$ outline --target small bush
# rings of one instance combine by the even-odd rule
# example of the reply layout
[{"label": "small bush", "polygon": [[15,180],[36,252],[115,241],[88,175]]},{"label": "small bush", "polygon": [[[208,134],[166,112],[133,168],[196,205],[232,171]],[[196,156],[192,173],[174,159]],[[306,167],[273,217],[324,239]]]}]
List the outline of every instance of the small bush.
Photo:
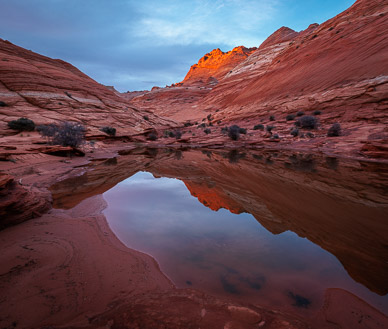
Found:
[{"label": "small bush", "polygon": [[267,125],[266,127],[266,131],[271,133],[272,131],[275,127],[271,125]]},{"label": "small bush", "polygon": [[233,126],[229,127],[228,132],[228,136],[233,140],[238,140],[240,136],[240,127],[236,125],[231,125]]},{"label": "small bush", "polygon": [[86,129],[82,124],[70,122],[62,122],[58,127],[53,137],[53,143],[64,146],[77,147],[84,142],[84,137]]},{"label": "small bush", "polygon": [[253,130],[264,130],[264,125],[262,124],[257,124],[259,125],[255,125],[253,128]]},{"label": "small bush", "polygon": [[212,120],[211,115],[210,113],[207,117],[207,120],[210,121]]},{"label": "small bush", "polygon": [[168,134],[168,136],[172,138],[175,137],[175,133],[171,131],[169,131]]},{"label": "small bush", "polygon": [[317,119],[313,116],[305,115],[298,119],[296,123],[294,124],[298,127],[299,127],[307,129],[314,129],[316,128],[318,123]]},{"label": "small bush", "polygon": [[313,113],[313,115],[320,115],[322,112],[319,110],[315,110]]},{"label": "small bush", "polygon": [[269,118],[270,121],[275,121],[275,116],[273,115],[272,114]]},{"label": "small bush", "polygon": [[180,131],[176,131],[175,133],[175,137],[176,139],[180,139],[182,136],[182,132]]},{"label": "small bush", "polygon": [[341,127],[339,123],[334,123],[329,129],[327,135],[329,137],[336,137],[341,135]]},{"label": "small bush", "polygon": [[21,131],[33,131],[35,128],[35,124],[32,120],[25,118],[19,118],[19,119],[8,122],[8,127],[11,129]]},{"label": "small bush", "polygon": [[299,117],[304,115],[305,113],[302,111],[298,111],[296,115]]},{"label": "small bush", "polygon": [[152,132],[147,135],[147,140],[154,141],[158,139],[156,138],[158,138],[156,133],[154,132]]},{"label": "small bush", "polygon": [[149,121],[149,117],[146,115],[144,115],[143,118],[144,120]]},{"label": "small bush", "polygon": [[222,127],[221,129],[221,133],[225,134],[228,133],[228,127]]},{"label": "small bush", "polygon": [[306,135],[306,137],[310,138],[314,138],[315,137],[313,133],[309,132],[307,132]]},{"label": "small bush", "polygon": [[211,132],[212,131],[208,128],[207,127],[204,131],[205,134],[210,134]]},{"label": "small bush", "polygon": [[199,128],[205,128],[206,126],[206,124],[204,123],[200,124],[196,127]]},{"label": "small bush", "polygon": [[240,134],[246,134],[247,132],[246,128],[240,128],[239,131]]},{"label": "small bush", "polygon": [[50,141],[58,130],[58,126],[56,124],[52,123],[51,124],[41,125],[37,126],[36,129],[41,135],[43,137],[47,137],[49,140]]},{"label": "small bush", "polygon": [[286,121],[290,121],[294,119],[295,117],[295,115],[293,114],[288,114],[286,117]]},{"label": "small bush", "polygon": [[4,107],[8,106],[5,102],[1,101],[0,102],[0,107]]},{"label": "small bush", "polygon": [[191,122],[186,122],[184,125],[184,127],[189,127],[193,125]]},{"label": "small bush", "polygon": [[297,137],[299,134],[299,129],[297,128],[293,128],[290,133],[293,137]]},{"label": "small bush", "polygon": [[103,126],[100,130],[111,136],[115,136],[116,134],[116,129],[108,126],[104,127]]},{"label": "small bush", "polygon": [[275,134],[271,136],[271,139],[279,139],[279,135],[277,134]]}]

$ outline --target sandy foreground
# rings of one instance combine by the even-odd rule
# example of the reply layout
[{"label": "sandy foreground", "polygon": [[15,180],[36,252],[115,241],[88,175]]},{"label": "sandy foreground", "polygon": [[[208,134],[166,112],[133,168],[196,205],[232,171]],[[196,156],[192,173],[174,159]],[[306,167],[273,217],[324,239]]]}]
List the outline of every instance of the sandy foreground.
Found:
[{"label": "sandy foreground", "polygon": [[[86,199],[70,210],[51,209],[43,215],[0,231],[0,328],[236,328],[387,328],[388,322],[387,317],[355,296],[340,289],[329,289],[326,293],[325,303],[314,319],[302,319],[297,316],[263,308],[258,305],[252,305],[214,297],[203,292],[191,289],[177,289],[169,279],[161,272],[157,263],[151,256],[125,247],[111,231],[102,212],[106,204],[100,194]],[[64,178],[76,176],[88,169],[84,165],[92,161],[112,157],[115,153],[114,148],[97,151],[84,157],[66,160],[48,155],[26,155],[19,158],[16,164],[7,163],[1,167],[2,171],[12,174],[22,187],[28,189],[33,187],[46,198],[51,194],[47,193],[47,187]]]}]

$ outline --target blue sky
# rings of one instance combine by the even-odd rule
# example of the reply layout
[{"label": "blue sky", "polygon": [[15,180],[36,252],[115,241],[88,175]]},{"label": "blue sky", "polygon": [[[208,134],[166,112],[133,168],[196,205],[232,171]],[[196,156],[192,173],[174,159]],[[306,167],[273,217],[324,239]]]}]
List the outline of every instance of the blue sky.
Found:
[{"label": "blue sky", "polygon": [[113,85],[120,91],[149,89],[153,86],[165,86],[182,80],[192,64],[196,63],[204,54],[217,47],[226,52],[239,45],[250,47],[259,46],[272,32],[284,25],[298,31],[305,29],[312,23],[321,23],[343,11],[353,4],[354,0],[195,0],[143,0],[139,1],[129,0],[0,0],[0,38],[8,40],[20,46],[50,57],[62,59],[71,63],[97,81],[107,85]]}]

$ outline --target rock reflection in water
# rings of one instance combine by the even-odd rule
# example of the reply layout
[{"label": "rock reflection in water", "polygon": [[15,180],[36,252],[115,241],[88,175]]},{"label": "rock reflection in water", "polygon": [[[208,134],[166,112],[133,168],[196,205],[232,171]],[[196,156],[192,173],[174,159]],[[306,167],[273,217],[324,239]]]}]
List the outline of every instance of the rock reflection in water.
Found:
[{"label": "rock reflection in water", "polygon": [[[388,214],[387,165],[292,153],[253,152],[245,150],[231,152],[219,151],[185,151],[177,155],[176,151],[162,150],[157,151],[137,150],[118,158],[114,172],[106,172],[106,166],[95,164],[92,171],[87,173],[87,183],[75,190],[72,186],[73,198],[89,197],[93,190],[100,193],[123,181],[104,195],[109,203],[105,213],[115,233],[129,246],[152,254],[160,263],[163,270],[181,287],[201,288],[216,293],[279,307],[285,306],[307,312],[320,308],[326,288],[340,287],[351,292],[387,313],[388,246],[386,238],[388,231],[386,219]],[[54,201],[66,197],[66,185],[58,185],[53,190]],[[176,178],[162,188],[155,188],[154,182],[158,184],[169,178]],[[142,184],[132,185],[140,176]],[[122,181],[136,173],[130,180]]]}]

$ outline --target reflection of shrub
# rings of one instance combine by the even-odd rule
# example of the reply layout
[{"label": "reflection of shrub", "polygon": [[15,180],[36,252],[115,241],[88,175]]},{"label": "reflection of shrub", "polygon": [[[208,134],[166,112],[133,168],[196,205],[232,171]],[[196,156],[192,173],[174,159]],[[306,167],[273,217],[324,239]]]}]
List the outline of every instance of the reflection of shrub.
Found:
[{"label": "reflection of shrub", "polygon": [[329,137],[335,137],[340,136],[341,132],[341,127],[339,123],[334,123],[329,129],[327,135]]},{"label": "reflection of shrub", "polygon": [[153,141],[157,140],[157,134],[154,132],[152,132],[148,134],[147,137],[148,140]]},{"label": "reflection of shrub", "polygon": [[257,124],[259,125],[255,125],[253,128],[253,130],[264,130],[264,125],[262,124]]},{"label": "reflection of shrub", "polygon": [[111,136],[115,136],[116,134],[116,129],[108,126],[104,127],[103,126],[100,130]]},{"label": "reflection of shrub", "polygon": [[288,114],[286,117],[286,121],[290,121],[294,119],[295,117],[295,115],[293,114]]},{"label": "reflection of shrub", "polygon": [[296,121],[295,125],[302,128],[311,129],[315,129],[317,125],[318,121],[317,120],[314,116],[304,115],[306,116],[303,116]]},{"label": "reflection of shrub", "polygon": [[25,118],[19,118],[19,119],[8,122],[8,127],[11,129],[21,131],[33,131],[35,128],[35,124],[32,120]]},{"label": "reflection of shrub", "polygon": [[228,136],[233,140],[238,140],[240,136],[240,127],[236,125],[231,125],[233,126],[229,127],[228,132]]},{"label": "reflection of shrub", "polygon": [[211,132],[212,131],[208,128],[207,127],[204,131],[205,134],[210,134]]},{"label": "reflection of shrub", "polygon": [[247,153],[241,153],[237,150],[231,150],[227,155],[228,158],[230,163],[236,163],[241,159],[245,158],[246,154]]}]

